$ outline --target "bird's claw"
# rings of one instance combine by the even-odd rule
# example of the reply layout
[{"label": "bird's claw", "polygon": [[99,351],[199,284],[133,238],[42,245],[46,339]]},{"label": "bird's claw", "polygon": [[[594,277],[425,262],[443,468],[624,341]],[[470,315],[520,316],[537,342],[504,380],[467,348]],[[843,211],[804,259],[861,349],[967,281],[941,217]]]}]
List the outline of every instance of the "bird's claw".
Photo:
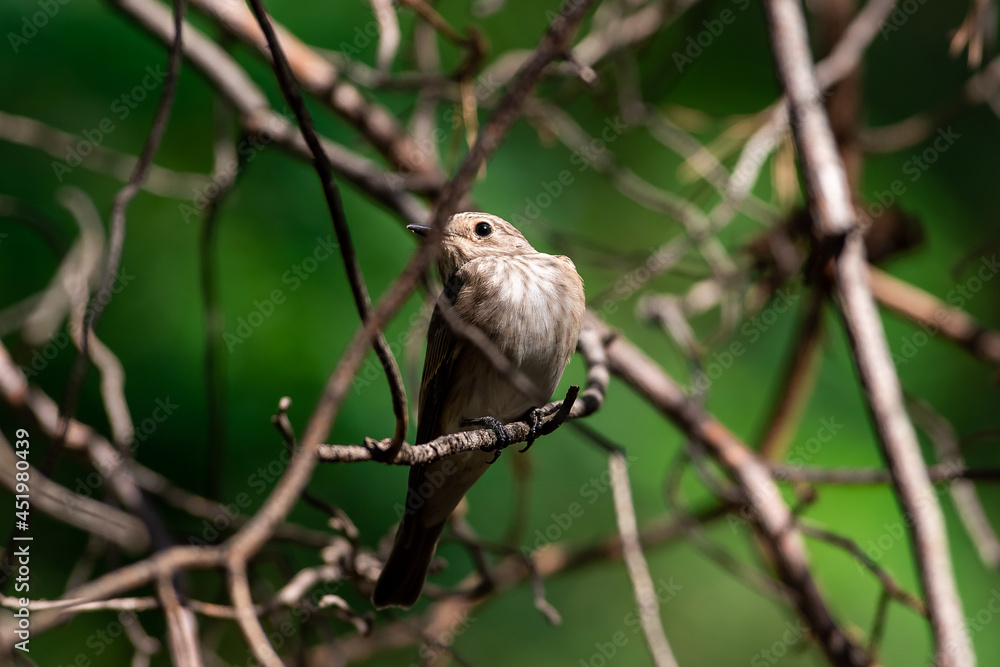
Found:
[{"label": "bird's claw", "polygon": [[488,447],[484,447],[482,451],[490,451],[494,452],[494,456],[487,464],[493,464],[499,457],[504,448],[511,444],[510,439],[501,421],[491,416],[485,416],[477,418],[464,420],[464,425],[476,425],[485,426],[491,429],[494,433],[496,437],[495,443]]},{"label": "bird's claw", "polygon": [[540,433],[544,411],[538,408],[533,408],[526,414],[525,419],[529,425],[529,430],[525,447],[519,451],[522,453],[528,451]]}]

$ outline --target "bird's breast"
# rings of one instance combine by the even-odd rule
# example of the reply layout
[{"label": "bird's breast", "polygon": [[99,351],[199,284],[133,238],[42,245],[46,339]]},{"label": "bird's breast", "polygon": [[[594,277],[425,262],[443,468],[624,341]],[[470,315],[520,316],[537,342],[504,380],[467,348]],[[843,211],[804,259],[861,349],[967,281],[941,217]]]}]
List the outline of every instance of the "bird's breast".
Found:
[{"label": "bird's breast", "polygon": [[468,293],[461,295],[456,305],[461,314],[487,334],[506,356],[544,392],[551,395],[578,340],[584,308],[582,281],[568,260],[541,253],[528,255],[487,258],[481,259]]}]

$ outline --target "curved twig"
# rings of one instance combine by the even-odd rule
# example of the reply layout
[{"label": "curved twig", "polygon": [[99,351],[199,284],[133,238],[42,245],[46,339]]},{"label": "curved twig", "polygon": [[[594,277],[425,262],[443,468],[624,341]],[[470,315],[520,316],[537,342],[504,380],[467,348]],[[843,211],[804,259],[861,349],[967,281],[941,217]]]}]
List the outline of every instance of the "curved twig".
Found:
[{"label": "curved twig", "polygon": [[[363,324],[372,318],[372,307],[365,282],[355,252],[338,187],[334,181],[331,166],[315,131],[311,117],[305,106],[281,46],[260,0],[250,0],[254,14],[266,38],[273,60],[275,73],[285,98],[295,115],[301,131],[313,157],[313,163],[319,177],[338,241],[339,249],[342,257],[355,304]],[[390,388],[393,410],[396,420],[395,432],[390,445],[385,453],[388,458],[394,458],[406,435],[408,417],[405,394],[401,374],[383,333],[379,329],[373,339],[373,346],[384,370]]]}]

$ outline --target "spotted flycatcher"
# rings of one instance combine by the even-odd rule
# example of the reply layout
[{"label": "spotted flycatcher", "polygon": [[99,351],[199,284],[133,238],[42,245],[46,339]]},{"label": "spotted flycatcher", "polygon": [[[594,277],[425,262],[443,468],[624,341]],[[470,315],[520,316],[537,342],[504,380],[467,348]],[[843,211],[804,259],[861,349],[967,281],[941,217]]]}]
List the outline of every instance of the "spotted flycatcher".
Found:
[{"label": "spotted flycatcher", "polygon": [[[441,298],[451,304],[454,313],[463,323],[477,327],[548,398],[554,391],[577,344],[585,310],[583,283],[570,258],[537,252],[514,226],[499,217],[483,213],[467,212],[454,215],[446,222],[437,266],[445,288]],[[429,324],[427,348],[420,391],[416,444],[426,443],[442,435],[502,424],[526,417],[539,405],[512,385],[473,344],[455,334],[438,305]],[[405,510],[389,557],[376,584],[372,600],[376,607],[410,607],[418,600],[432,557],[448,517],[496,456],[488,451],[472,451],[411,467]],[[409,230],[425,236],[431,228],[410,224]]]}]

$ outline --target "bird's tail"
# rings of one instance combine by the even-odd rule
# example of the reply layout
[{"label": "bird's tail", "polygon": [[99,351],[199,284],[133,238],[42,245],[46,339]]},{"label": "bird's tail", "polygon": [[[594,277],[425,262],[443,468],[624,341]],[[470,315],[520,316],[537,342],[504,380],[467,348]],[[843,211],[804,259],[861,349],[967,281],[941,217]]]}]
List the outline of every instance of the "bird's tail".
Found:
[{"label": "bird's tail", "polygon": [[416,602],[420,595],[438,541],[443,531],[446,520],[431,526],[420,525],[419,516],[405,515],[397,532],[391,553],[378,579],[372,598],[374,606],[379,609],[391,606],[409,608]]},{"label": "bird's tail", "polygon": [[391,553],[376,584],[372,600],[377,609],[388,606],[411,607],[419,597],[436,546],[448,519],[465,494],[487,469],[493,453],[476,451],[441,459],[431,463],[412,467],[409,476],[407,498],[407,507],[397,532]]}]

